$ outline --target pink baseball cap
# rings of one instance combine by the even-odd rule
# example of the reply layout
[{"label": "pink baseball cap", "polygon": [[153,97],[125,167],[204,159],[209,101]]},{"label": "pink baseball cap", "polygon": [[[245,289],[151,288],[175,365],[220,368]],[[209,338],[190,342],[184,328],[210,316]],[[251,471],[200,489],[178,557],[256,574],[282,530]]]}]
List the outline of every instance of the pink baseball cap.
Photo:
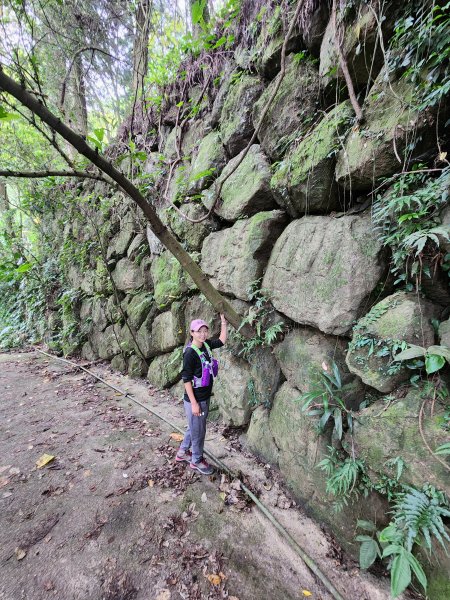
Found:
[{"label": "pink baseball cap", "polygon": [[196,319],[192,321],[190,325],[190,331],[194,331],[197,332],[203,326],[207,327],[209,330],[209,327],[207,323],[203,320],[199,319]]}]

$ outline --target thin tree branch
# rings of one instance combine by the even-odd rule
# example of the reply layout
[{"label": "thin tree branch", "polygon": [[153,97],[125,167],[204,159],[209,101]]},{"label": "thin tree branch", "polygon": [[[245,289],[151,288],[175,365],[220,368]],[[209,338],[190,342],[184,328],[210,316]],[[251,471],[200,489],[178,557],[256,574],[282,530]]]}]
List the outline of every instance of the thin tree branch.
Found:
[{"label": "thin tree branch", "polygon": [[339,61],[339,64],[344,76],[348,90],[351,103],[355,113],[357,121],[361,121],[363,117],[363,113],[356,96],[355,90],[345,57],[344,56],[341,45],[340,35],[337,24],[337,15],[336,0],[333,0],[332,11],[332,25],[334,32],[334,39]]},{"label": "thin tree branch", "polygon": [[60,171],[56,170],[30,171],[14,171],[8,169],[4,170],[0,170],[0,177],[26,178],[30,178],[63,177],[74,177],[91,179],[103,181],[109,183],[103,176],[96,174],[92,174],[85,171]]}]

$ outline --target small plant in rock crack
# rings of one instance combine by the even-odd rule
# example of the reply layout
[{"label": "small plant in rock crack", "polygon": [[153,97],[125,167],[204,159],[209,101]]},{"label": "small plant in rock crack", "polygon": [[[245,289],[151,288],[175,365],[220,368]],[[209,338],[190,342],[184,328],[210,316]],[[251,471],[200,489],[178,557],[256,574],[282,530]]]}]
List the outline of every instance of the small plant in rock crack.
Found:
[{"label": "small plant in rock crack", "polygon": [[361,495],[367,496],[372,487],[371,482],[367,474],[364,461],[350,456],[343,458],[344,454],[332,447],[328,446],[329,453],[323,460],[318,463],[317,467],[324,471],[327,475],[326,486],[326,492],[335,497],[334,510],[338,512]]},{"label": "small plant in rock crack", "polygon": [[[262,280],[260,279],[251,284],[249,291],[249,299],[254,302],[247,315],[242,321],[234,336],[239,342],[242,348],[239,354],[243,355],[246,359],[249,357],[254,349],[258,347],[270,347],[285,331],[286,327],[283,321],[274,322],[275,312],[266,294],[266,290],[258,288]],[[245,324],[249,324],[254,328],[256,335],[249,340],[240,335],[239,331]]]},{"label": "small plant in rock crack", "polygon": [[307,413],[308,416],[319,416],[318,427],[319,433],[323,432],[328,422],[333,420],[333,434],[337,439],[341,440],[345,429],[352,433],[353,427],[353,415],[352,411],[347,409],[343,398],[349,387],[342,383],[342,379],[338,367],[333,360],[330,368],[326,363],[322,363],[322,371],[317,374],[316,379],[311,383],[310,391],[301,395],[299,399],[303,404],[302,411]]}]

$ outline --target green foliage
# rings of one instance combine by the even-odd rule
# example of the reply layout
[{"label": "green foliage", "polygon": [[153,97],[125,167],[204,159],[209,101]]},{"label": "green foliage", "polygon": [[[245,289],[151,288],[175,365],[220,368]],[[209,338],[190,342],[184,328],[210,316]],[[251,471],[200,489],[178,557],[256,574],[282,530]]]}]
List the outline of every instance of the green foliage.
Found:
[{"label": "green foliage", "polygon": [[434,539],[446,550],[446,541],[450,541],[442,519],[450,516],[449,504],[444,494],[431,486],[424,486],[422,490],[407,486],[403,486],[395,495],[393,505],[391,523],[381,531],[377,531],[376,527],[372,522],[364,521],[358,521],[357,526],[371,535],[363,534],[356,537],[357,541],[361,542],[360,553],[360,566],[364,569],[369,568],[377,558],[387,559],[391,577],[391,593],[394,598],[401,594],[410,584],[413,573],[426,592],[427,580],[421,565],[413,553],[414,545],[422,545],[431,550]]},{"label": "green foliage", "polygon": [[450,349],[444,346],[439,346],[435,345],[431,346],[426,349],[420,346],[410,344],[407,349],[404,350],[395,356],[394,361],[408,361],[417,358],[424,358],[425,369],[427,374],[430,375],[442,369],[446,362],[450,363]]},{"label": "green foliage", "polygon": [[348,456],[344,458],[342,453],[330,446],[328,446],[329,454],[323,460],[318,463],[317,467],[324,471],[327,476],[326,489],[327,493],[335,497],[334,509],[337,512],[362,495],[367,496],[371,488],[370,480],[367,475],[364,461]]},{"label": "green foliage", "polygon": [[[257,280],[251,284],[249,291],[249,299],[253,301],[252,305],[249,309],[247,316],[243,319],[238,329],[234,335],[241,346],[241,350],[239,354],[247,358],[252,354],[253,350],[259,347],[270,347],[285,332],[285,324],[281,321],[274,321],[275,311],[269,301],[267,295],[267,290],[259,288],[261,280]],[[254,328],[256,335],[250,339],[246,338],[239,334],[239,330],[246,324],[250,324]]]},{"label": "green foliage", "polygon": [[396,22],[394,33],[390,41],[388,56],[388,67],[392,70],[399,70],[403,72],[402,76],[414,84],[421,109],[437,104],[449,93],[450,89],[450,45],[448,41],[448,32],[450,28],[450,2],[443,1],[431,2],[423,0],[419,3],[412,1],[408,2],[404,16]]},{"label": "green foliage", "polygon": [[329,421],[333,421],[333,435],[341,441],[345,428],[351,433],[353,428],[353,413],[345,407],[344,396],[350,385],[343,385],[338,366],[333,360],[330,371],[328,365],[323,365],[327,369],[324,368],[313,377],[310,386],[310,391],[301,395],[299,399],[303,403],[302,410],[310,416],[319,416],[318,429],[321,434],[324,431]]},{"label": "green foliage", "polygon": [[[398,275],[397,283],[404,282],[409,274],[420,278],[422,272],[427,276],[431,276],[428,265],[422,266],[422,257],[426,254],[432,258],[438,256],[442,240],[450,240],[450,230],[440,225],[437,215],[442,208],[447,205],[449,200],[450,168],[446,167],[438,178],[432,178],[425,172],[415,172],[407,173],[398,178],[386,194],[378,196],[373,208],[373,219],[376,231],[384,246],[391,248],[392,252],[393,271]],[[417,165],[418,170],[422,165]]]}]

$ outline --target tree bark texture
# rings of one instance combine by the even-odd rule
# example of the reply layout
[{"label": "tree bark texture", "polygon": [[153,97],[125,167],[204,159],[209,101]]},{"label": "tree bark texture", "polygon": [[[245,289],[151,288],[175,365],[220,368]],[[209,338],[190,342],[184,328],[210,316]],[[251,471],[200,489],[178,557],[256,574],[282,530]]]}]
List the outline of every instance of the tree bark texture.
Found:
[{"label": "tree bark texture", "polygon": [[152,0],[140,0],[136,9],[135,28],[135,33],[133,51],[133,69],[132,90],[133,96],[136,100],[142,97],[144,88],[144,79],[147,71],[148,55],[148,44],[151,20]]}]

